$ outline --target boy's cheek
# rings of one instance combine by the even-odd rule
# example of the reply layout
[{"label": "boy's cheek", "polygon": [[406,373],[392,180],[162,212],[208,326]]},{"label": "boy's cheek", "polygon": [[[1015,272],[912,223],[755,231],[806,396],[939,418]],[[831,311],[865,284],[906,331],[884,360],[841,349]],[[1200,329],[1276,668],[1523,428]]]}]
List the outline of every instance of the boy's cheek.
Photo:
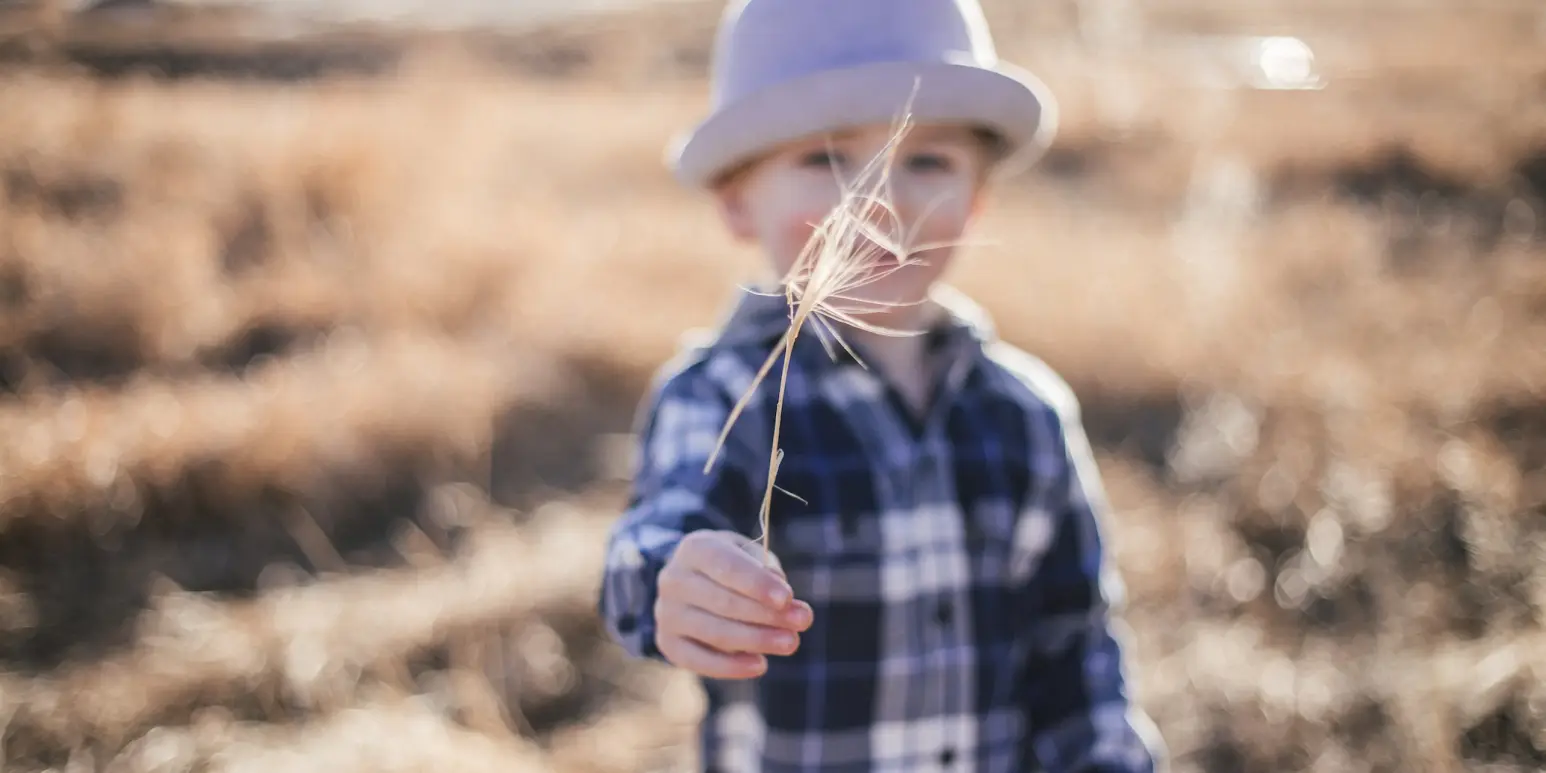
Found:
[{"label": "boy's cheek", "polygon": [[922,226],[927,230],[947,232],[959,232],[965,225],[975,204],[976,193],[969,185],[954,183],[949,185],[931,186],[913,193],[905,206],[907,211],[925,214],[926,221]]},{"label": "boy's cheek", "polygon": [[782,244],[778,245],[780,253],[786,263],[793,264],[815,233],[815,225],[828,215],[828,212],[802,213],[785,221],[780,231]]}]

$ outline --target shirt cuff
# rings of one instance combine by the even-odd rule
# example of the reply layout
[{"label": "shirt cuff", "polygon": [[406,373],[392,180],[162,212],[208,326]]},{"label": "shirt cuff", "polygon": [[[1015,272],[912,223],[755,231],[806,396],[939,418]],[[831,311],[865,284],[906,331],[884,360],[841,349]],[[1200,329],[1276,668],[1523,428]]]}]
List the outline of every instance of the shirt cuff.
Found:
[{"label": "shirt cuff", "polygon": [[657,625],[654,615],[660,574],[685,535],[658,527],[644,526],[619,535],[612,541],[600,602],[600,611],[609,633],[630,654],[636,657],[665,661],[656,644]]}]

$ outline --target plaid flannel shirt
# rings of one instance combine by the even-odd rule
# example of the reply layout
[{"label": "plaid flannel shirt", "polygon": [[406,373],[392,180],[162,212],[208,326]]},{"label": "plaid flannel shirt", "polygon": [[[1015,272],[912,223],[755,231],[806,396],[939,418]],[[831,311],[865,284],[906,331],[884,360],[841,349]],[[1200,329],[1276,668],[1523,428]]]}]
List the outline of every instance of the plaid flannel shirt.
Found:
[{"label": "plaid flannel shirt", "polygon": [[[841,352],[835,361],[810,329],[801,332],[791,361],[781,429],[779,487],[805,501],[774,491],[769,537],[796,595],[814,608],[814,620],[792,657],[771,656],[763,677],[741,681],[704,680],[708,704],[701,735],[701,768],[713,771],[1153,771],[1162,760],[1162,743],[1127,693],[1121,650],[1109,616],[1123,589],[1103,554],[1099,526],[1104,497],[1071,390],[1043,363],[995,339],[989,322],[972,303],[945,289],[949,321],[927,334],[941,377],[929,415],[916,419],[884,380]],[[784,298],[747,294],[715,339],[692,347],[661,370],[639,427],[640,451],[633,496],[612,532],[599,606],[611,634],[634,656],[664,660],[655,645],[656,578],[683,535],[698,529],[721,529],[759,537],[758,513],[766,480],[779,369],[772,370],[737,422],[712,470],[702,471],[725,420],[788,324]]]}]

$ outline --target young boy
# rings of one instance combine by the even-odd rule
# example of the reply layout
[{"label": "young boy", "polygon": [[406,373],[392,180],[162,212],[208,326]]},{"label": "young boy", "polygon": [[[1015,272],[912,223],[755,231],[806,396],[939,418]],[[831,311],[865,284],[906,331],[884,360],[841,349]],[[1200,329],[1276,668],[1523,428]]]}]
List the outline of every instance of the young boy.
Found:
[{"label": "young boy", "polygon": [[[1162,759],[1161,742],[1127,695],[1121,652],[1108,618],[1121,588],[1103,554],[1097,522],[1106,506],[1072,392],[1047,366],[997,340],[983,313],[940,283],[952,250],[937,246],[880,267],[884,277],[851,292],[872,325],[922,334],[894,338],[845,327],[838,331],[863,361],[831,356],[808,326],[791,356],[779,441],[784,454],[768,523],[773,566],[762,561],[759,514],[768,468],[779,370],[763,381],[710,469],[704,470],[722,427],[790,322],[783,296],[746,293],[715,337],[663,368],[643,419],[634,495],[613,532],[599,607],[613,636],[632,654],[671,663],[703,677],[709,704],[702,731],[701,764],[712,771],[1152,771]],[[882,153],[904,108],[916,123],[892,158],[889,201],[915,244],[959,243],[979,209],[988,176],[1023,166],[1053,133],[1052,100],[1034,77],[997,62],[981,11],[972,0],[737,0],[722,21],[714,59],[714,112],[675,149],[674,168],[684,183],[712,192],[731,233],[758,246],[781,277],[839,198],[840,184]]]}]

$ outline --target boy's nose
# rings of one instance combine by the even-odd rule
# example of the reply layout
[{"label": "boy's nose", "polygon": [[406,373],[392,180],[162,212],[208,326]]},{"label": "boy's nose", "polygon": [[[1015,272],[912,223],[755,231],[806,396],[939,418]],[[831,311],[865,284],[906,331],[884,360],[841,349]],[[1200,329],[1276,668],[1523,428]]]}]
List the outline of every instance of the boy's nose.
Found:
[{"label": "boy's nose", "polygon": [[871,243],[880,249],[899,252],[905,250],[908,230],[910,222],[904,210],[900,209],[887,193],[883,191],[878,194],[886,206],[868,202],[862,202],[858,205],[863,208],[863,215],[869,229],[862,234],[865,238],[860,243]]}]

